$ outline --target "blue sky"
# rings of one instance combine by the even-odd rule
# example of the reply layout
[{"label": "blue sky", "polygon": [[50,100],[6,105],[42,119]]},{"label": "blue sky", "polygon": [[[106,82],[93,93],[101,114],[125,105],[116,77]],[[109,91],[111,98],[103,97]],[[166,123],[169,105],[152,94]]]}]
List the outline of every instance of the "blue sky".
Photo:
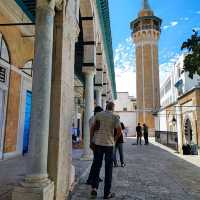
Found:
[{"label": "blue sky", "polygon": [[[186,40],[192,33],[192,29],[200,30],[200,1],[198,0],[149,0],[150,5],[155,15],[162,19],[162,30],[160,39],[159,44],[159,52],[160,74],[161,79],[170,69],[176,59],[181,53],[180,49],[182,42]],[[131,33],[130,26],[130,22],[137,17],[137,15],[141,8],[142,0],[109,0],[111,23],[112,34],[116,76],[117,86],[117,91],[128,91],[130,94],[135,96],[135,61],[134,48],[130,37]]]}]

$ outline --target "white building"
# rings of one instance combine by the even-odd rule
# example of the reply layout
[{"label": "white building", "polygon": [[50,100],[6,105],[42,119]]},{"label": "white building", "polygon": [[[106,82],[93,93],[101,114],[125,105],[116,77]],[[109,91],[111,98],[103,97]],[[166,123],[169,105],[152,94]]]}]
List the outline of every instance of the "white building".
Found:
[{"label": "white building", "polygon": [[117,114],[119,114],[121,122],[123,122],[126,128],[127,127],[128,129],[128,136],[135,136],[135,132],[137,120],[136,115],[136,98],[129,96],[128,92],[118,92],[117,95],[117,99],[115,102],[115,110]]},{"label": "white building", "polygon": [[169,105],[177,101],[177,98],[182,95],[191,90],[192,88],[200,86],[200,76],[198,75],[194,75],[192,80],[189,76],[189,73],[184,71],[184,62],[185,54],[182,54],[178,59],[174,65],[171,71],[165,79],[161,84],[160,91],[161,107],[164,107]]},{"label": "white building", "polygon": [[185,72],[184,69],[184,60],[185,56],[186,55],[182,54],[177,61],[174,66],[173,73],[174,78],[175,82],[175,87],[177,88],[178,92],[178,96],[180,96],[185,93],[189,91],[194,87],[196,87],[200,86],[200,76],[196,74],[192,77],[194,78],[192,80],[189,76],[189,72]]},{"label": "white building", "polygon": [[199,112],[199,101],[198,101],[200,93],[199,94],[200,86],[200,76],[194,75],[192,80],[189,76],[189,73],[184,71],[184,62],[185,54],[182,54],[177,60],[172,69],[172,70],[161,85],[160,91],[161,101],[161,108],[158,114],[157,130],[162,131],[177,132],[178,142],[178,148],[179,152],[182,152],[182,145],[188,144],[199,145],[199,136],[198,138],[199,126],[198,120]]}]

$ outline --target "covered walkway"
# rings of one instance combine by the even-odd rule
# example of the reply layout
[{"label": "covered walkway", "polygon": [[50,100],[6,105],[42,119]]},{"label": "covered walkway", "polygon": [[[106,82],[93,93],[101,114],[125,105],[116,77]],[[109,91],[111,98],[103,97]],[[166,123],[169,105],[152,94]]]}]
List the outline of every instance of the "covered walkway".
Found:
[{"label": "covered walkway", "polygon": [[[200,190],[199,186],[200,178],[200,169],[197,162],[196,166],[181,158],[177,156],[171,151],[167,150],[161,146],[150,144],[149,146],[141,145],[142,146],[132,145],[136,141],[133,139],[128,139],[128,141],[124,144],[125,148],[126,167],[124,168],[119,167],[114,169],[113,178],[113,187],[112,191],[116,193],[116,200],[190,200],[200,200]],[[90,197],[90,187],[84,184],[87,177],[84,177],[76,187],[72,195],[72,200],[88,200]],[[102,199],[103,184],[101,184],[99,189],[98,198],[96,199]],[[103,174],[100,176],[103,177]]]}]

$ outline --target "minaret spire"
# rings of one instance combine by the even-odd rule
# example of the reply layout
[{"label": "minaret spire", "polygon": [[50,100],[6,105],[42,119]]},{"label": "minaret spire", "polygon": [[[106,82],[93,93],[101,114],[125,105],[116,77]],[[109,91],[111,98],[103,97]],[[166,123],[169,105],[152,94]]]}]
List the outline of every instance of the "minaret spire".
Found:
[{"label": "minaret spire", "polygon": [[143,0],[143,9],[146,10],[150,10],[150,6],[148,0]]}]

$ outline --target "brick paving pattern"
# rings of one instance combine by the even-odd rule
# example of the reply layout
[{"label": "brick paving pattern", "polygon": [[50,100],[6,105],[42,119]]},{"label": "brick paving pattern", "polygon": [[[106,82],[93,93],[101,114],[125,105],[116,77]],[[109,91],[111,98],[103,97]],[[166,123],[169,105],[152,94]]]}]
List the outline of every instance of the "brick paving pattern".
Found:
[{"label": "brick paving pattern", "polygon": [[[128,139],[128,141],[124,144],[124,148],[126,164],[125,168],[117,167],[119,168],[114,168],[113,179],[113,184],[112,191],[116,193],[116,197],[112,199],[121,200],[200,200],[200,189],[199,185],[200,181],[200,168],[174,155],[170,152],[163,149],[158,146],[155,146],[151,144],[149,146],[143,145],[131,145],[136,141],[133,139]],[[86,180],[87,174],[79,183],[75,188],[72,194],[71,200],[86,200],[90,199],[90,187],[84,184]],[[100,186],[97,199],[102,199],[103,195],[103,184],[100,184]],[[103,177],[104,169],[102,169],[101,177]]]}]

